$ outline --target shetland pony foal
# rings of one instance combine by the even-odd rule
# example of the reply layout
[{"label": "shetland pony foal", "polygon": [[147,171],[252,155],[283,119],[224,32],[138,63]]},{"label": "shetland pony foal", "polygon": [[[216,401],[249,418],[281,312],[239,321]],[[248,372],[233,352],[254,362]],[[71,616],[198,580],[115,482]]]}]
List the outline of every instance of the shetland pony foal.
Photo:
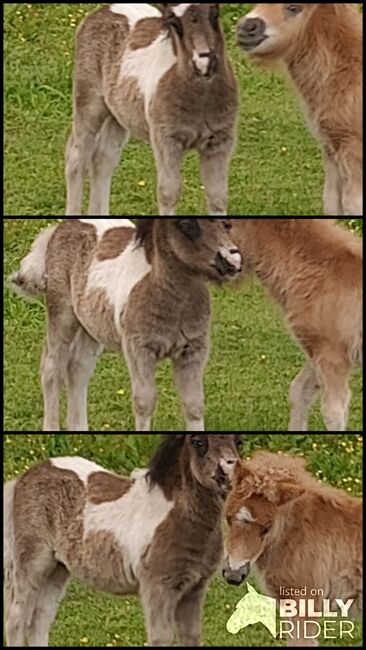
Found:
[{"label": "shetland pony foal", "polygon": [[311,3],[279,4],[260,3],[238,24],[238,38],[240,46],[255,60],[262,63],[282,61],[302,100],[310,126],[324,153],[326,180],[324,192],[324,214],[330,216],[359,216],[363,214],[362,183],[362,22],[358,3]]},{"label": "shetland pony foal", "polygon": [[290,395],[292,408],[290,431],[307,431],[309,411],[320,389],[322,393],[322,409],[327,428],[331,431],[341,431],[346,429],[350,401],[349,378],[352,368],[362,364],[362,293],[363,277],[362,244],[359,238],[328,219],[235,219],[233,237],[246,261],[248,272],[254,272],[283,310],[290,329],[308,358],[306,366],[293,383]]},{"label": "shetland pony foal", "polygon": [[235,141],[235,129],[238,110],[238,90],[233,70],[225,50],[224,34],[220,22],[219,5],[215,3],[165,3],[159,5],[160,10],[147,4],[116,3],[99,9],[84,20],[77,33],[73,126],[66,153],[66,173],[68,194],[66,215],[77,216],[82,214],[83,184],[88,171],[91,181],[89,216],[108,216],[112,174],[131,135],[151,143],[157,168],[159,216],[174,216],[182,187],[181,170],[182,160],[187,150],[196,149],[200,156],[202,181],[205,186],[209,215],[226,216],[228,193],[228,171]]},{"label": "shetland pony foal", "polygon": [[[226,540],[227,558],[223,576],[232,584],[239,585],[248,577],[251,570],[255,571],[267,595],[280,601],[289,590],[306,589],[306,598],[313,598],[312,593],[325,594],[314,597],[315,611],[323,611],[323,601],[329,598],[333,610],[336,599],[342,599],[344,603],[352,601],[350,616],[362,616],[362,500],[339,490],[321,484],[307,472],[302,459],[265,453],[257,453],[252,461],[236,464],[234,486],[227,504],[227,517],[230,529]],[[304,629],[304,636],[296,640],[289,638],[290,645],[310,645]],[[301,630],[304,619],[297,621]],[[296,595],[291,595],[291,599],[296,599]]]},{"label": "shetland pony foal", "polygon": [[130,371],[137,431],[149,431],[156,400],[155,375],[157,363],[167,357],[173,361],[177,387],[182,399],[184,413],[188,431],[204,430],[204,401],[203,378],[209,347],[210,301],[206,280],[221,281],[234,277],[241,269],[241,256],[230,237],[231,221],[222,219],[155,219],[139,220],[137,228],[129,220],[109,219],[70,220],[43,232],[35,241],[31,251],[23,261],[19,272],[11,276],[11,286],[29,297],[46,292],[48,311],[48,333],[41,366],[44,401],[44,431],[60,431],[59,410],[60,393],[65,379],[68,384],[68,431],[87,431],[87,389],[98,358],[104,348],[124,353]]},{"label": "shetland pony foal", "polygon": [[221,529],[223,505],[235,464],[239,458],[240,435],[181,435],[169,434],[151,462],[149,471],[135,471],[130,479],[118,476],[82,458],[57,458],[42,463],[5,486],[5,525],[6,633],[8,646],[25,646],[26,639],[30,647],[47,646],[49,632],[70,575],[93,587],[116,595],[139,594],[145,611],[149,645],[168,646],[172,644],[176,625],[182,645],[198,647],[200,640],[200,614],[206,588],[222,558],[223,542]]}]

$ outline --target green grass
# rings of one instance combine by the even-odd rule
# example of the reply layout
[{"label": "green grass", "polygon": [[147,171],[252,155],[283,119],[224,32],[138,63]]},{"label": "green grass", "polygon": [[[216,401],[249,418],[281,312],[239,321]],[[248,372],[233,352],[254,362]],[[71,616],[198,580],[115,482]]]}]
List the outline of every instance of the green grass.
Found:
[{"label": "green grass", "polygon": [[[5,214],[12,216],[38,216],[61,215],[65,212],[64,151],[71,123],[73,50],[75,30],[83,16],[99,5],[84,3],[75,4],[5,3],[5,189]],[[281,77],[258,69],[249,63],[236,45],[235,28],[237,21],[251,6],[247,4],[227,4],[222,9],[228,49],[240,84],[241,104],[237,149],[231,169],[230,214],[255,216],[318,215],[322,213],[323,167],[320,151],[309,133],[294,98]],[[153,158],[150,148],[141,142],[132,142],[126,150],[114,178],[111,209],[113,215],[156,215],[155,185],[156,181]],[[205,204],[198,173],[197,157],[192,153],[184,164],[184,195],[179,209],[181,215],[205,214]]]},{"label": "green grass", "polygon": [[[288,426],[289,409],[287,396],[291,382],[303,365],[303,356],[298,347],[292,340],[284,326],[282,315],[256,283],[249,283],[246,287],[235,290],[231,288],[212,290],[214,310],[212,348],[209,366],[206,374],[207,426],[210,431],[286,431]],[[45,330],[46,315],[43,302],[30,304],[11,294],[6,289],[4,306],[5,332],[5,405],[4,426],[6,431],[41,431],[43,410],[39,375],[39,365]],[[91,431],[134,431],[129,377],[125,363],[118,354],[104,354],[91,382],[89,397],[89,417]],[[19,261],[28,251],[35,236],[50,220],[42,219],[5,219],[5,275],[18,268]],[[181,430],[183,425],[178,398],[174,389],[170,364],[166,363],[159,368],[158,375],[159,401],[153,429],[159,431]],[[361,373],[357,370],[352,379],[353,399],[350,411],[349,431],[362,431],[362,388]],[[315,409],[311,422],[311,430],[325,431],[319,409]]]},{"label": "green grass", "polygon": [[[116,599],[94,591],[76,582],[72,582],[58,616],[52,632],[51,643],[54,647],[121,646],[142,646],[146,641],[142,611],[138,600],[134,598]],[[93,434],[5,434],[4,439],[5,478],[9,478],[31,466],[36,461],[53,456],[78,454],[100,463],[107,468],[122,473],[129,473],[135,466],[145,466],[158,441],[156,435]],[[362,436],[354,434],[260,434],[248,434],[245,439],[244,454],[249,455],[259,448],[305,455],[311,470],[323,480],[335,486],[343,488],[356,495],[360,495],[362,488]],[[251,626],[234,638],[226,632],[226,623],[237,603],[245,593],[245,587],[238,590],[227,585],[221,578],[217,577],[213,582],[209,592],[204,615],[204,645],[224,647],[267,646],[279,646],[261,625]],[[361,626],[357,624],[355,639],[347,645],[360,647],[362,643]],[[347,642],[339,640],[333,644],[343,647]]]}]

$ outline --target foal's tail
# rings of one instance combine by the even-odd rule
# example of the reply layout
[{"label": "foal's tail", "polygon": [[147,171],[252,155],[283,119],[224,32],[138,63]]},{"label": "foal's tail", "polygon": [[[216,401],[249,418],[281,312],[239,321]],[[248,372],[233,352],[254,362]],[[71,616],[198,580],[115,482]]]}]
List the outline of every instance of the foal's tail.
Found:
[{"label": "foal's tail", "polygon": [[22,260],[19,271],[15,272],[9,277],[8,282],[11,289],[26,299],[35,299],[45,292],[47,288],[46,263],[46,257],[48,245],[53,234],[57,226],[50,226],[39,234],[35,240],[28,255]]},{"label": "foal's tail", "polygon": [[14,492],[17,479],[15,479],[4,484],[3,501],[3,531],[4,553],[4,575],[7,580],[11,576],[13,569],[13,557],[14,535],[14,521],[13,516],[14,496]]}]

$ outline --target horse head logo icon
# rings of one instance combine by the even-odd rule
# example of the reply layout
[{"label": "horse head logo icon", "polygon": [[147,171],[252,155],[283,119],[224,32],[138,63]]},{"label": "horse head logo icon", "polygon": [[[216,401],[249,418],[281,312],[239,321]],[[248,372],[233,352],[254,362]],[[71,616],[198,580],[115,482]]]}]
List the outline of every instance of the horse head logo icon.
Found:
[{"label": "horse head logo icon", "polygon": [[238,604],[235,611],[227,623],[227,631],[232,634],[237,634],[248,626],[261,623],[267,628],[275,639],[277,633],[276,626],[277,604],[275,599],[259,594],[251,585],[247,584],[248,588],[248,592],[241,600]]}]

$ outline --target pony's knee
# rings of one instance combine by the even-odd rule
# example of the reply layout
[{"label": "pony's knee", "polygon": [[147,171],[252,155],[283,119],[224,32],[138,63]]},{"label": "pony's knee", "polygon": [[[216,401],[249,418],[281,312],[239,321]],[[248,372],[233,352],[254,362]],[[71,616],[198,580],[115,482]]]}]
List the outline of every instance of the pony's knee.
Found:
[{"label": "pony's knee", "polygon": [[147,418],[151,417],[154,411],[156,403],[157,397],[156,389],[152,389],[140,390],[136,390],[134,394],[134,406],[135,412],[138,416],[143,418]]}]

